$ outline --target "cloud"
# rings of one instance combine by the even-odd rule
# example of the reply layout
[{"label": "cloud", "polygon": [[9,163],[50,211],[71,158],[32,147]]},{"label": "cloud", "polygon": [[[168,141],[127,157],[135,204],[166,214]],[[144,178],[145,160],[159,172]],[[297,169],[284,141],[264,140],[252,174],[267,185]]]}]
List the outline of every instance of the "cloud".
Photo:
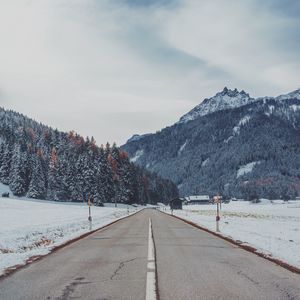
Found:
[{"label": "cloud", "polygon": [[247,90],[255,96],[282,94],[297,87],[300,72],[299,63],[299,21],[294,12],[300,7],[292,1],[285,0],[296,5],[291,11],[283,5],[283,1],[266,1],[262,4],[258,1],[135,0],[69,1],[65,0],[31,1],[20,1],[0,2],[0,36],[1,40],[0,59],[0,103],[62,130],[74,129],[85,135],[94,135],[99,143],[116,141],[120,144],[133,134],[155,131],[174,122],[183,114],[206,97],[213,95],[225,85]]},{"label": "cloud", "polygon": [[[233,77],[233,83],[238,82],[255,94],[265,93],[274,94],[283,89],[287,90],[295,88],[294,83],[284,79],[284,75],[289,69],[293,74],[297,70],[299,57],[299,47],[286,47],[286,43],[293,38],[298,42],[299,30],[299,20],[278,14],[268,10],[269,6],[263,6],[257,1],[225,1],[213,1],[186,1],[185,5],[179,13],[168,18],[165,31],[165,37],[171,45],[205,61],[210,64],[223,68]],[[269,73],[278,66],[277,80],[273,81],[272,77],[264,75]],[[287,67],[280,73],[280,67],[283,63]],[[296,74],[300,75],[299,70]]]}]

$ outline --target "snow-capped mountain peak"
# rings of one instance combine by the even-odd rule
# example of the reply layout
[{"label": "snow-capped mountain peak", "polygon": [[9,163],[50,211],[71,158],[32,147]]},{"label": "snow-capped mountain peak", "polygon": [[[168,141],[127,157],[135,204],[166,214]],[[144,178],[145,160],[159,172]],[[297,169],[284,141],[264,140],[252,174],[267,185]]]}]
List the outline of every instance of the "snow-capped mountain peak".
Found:
[{"label": "snow-capped mountain peak", "polygon": [[218,111],[226,109],[235,108],[245,105],[252,102],[256,101],[255,99],[250,97],[248,93],[243,90],[239,92],[236,88],[232,90],[225,87],[221,92],[218,92],[214,97],[204,99],[204,101],[198,105],[185,115],[181,117],[179,123],[185,123],[189,121],[193,120],[199,117]]},{"label": "snow-capped mountain peak", "polygon": [[149,135],[152,135],[150,134],[145,134],[141,135],[137,134],[135,134],[130,138],[128,139],[126,143],[133,142],[133,141],[137,141]]}]

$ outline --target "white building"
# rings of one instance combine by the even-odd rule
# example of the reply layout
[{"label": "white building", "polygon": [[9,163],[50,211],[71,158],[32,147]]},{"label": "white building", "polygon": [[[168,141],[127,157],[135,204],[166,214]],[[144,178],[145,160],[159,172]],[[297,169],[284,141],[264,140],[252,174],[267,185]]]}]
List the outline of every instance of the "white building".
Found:
[{"label": "white building", "polygon": [[211,203],[211,201],[209,195],[196,195],[192,196],[189,196],[185,197],[186,203],[187,205],[198,204],[207,204]]}]

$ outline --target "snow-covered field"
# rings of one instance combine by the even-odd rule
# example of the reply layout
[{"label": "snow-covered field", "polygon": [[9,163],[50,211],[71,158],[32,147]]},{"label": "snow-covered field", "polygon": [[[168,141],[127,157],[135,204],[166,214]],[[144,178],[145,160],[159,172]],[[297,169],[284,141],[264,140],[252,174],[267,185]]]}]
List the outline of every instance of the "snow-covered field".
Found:
[{"label": "snow-covered field", "polygon": [[[299,268],[300,266],[300,201],[291,201],[287,204],[282,201],[275,201],[271,204],[269,200],[261,204],[254,204],[244,201],[237,201],[222,205],[220,226],[221,234],[243,242],[255,247],[259,251],[286,262]],[[188,220],[214,231],[216,230],[216,224],[215,220],[216,210],[216,205],[192,205],[188,206],[184,206],[182,210],[174,210],[174,214]]]},{"label": "snow-covered field", "polygon": [[[19,264],[25,263],[28,258],[37,255],[43,255],[49,253],[52,248],[81,235],[89,231],[88,213],[88,209],[87,205],[82,204],[50,202],[50,201],[4,198],[0,198],[0,274],[2,274],[6,268]],[[128,214],[127,205],[122,205],[117,208],[113,207],[92,207],[93,229],[96,229]],[[137,208],[129,206],[129,213],[133,213]]]}]

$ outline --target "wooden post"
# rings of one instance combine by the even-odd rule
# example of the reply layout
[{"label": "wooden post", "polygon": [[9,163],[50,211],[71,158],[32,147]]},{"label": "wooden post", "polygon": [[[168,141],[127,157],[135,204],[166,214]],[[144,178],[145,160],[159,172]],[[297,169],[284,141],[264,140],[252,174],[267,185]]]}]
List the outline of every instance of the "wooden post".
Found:
[{"label": "wooden post", "polygon": [[92,223],[91,208],[90,195],[88,196],[88,200],[89,214],[88,220],[89,222],[89,228],[91,232],[92,229]]},{"label": "wooden post", "polygon": [[219,205],[221,203],[217,202],[217,209],[216,224],[216,231],[219,232],[219,230],[220,232],[219,227],[220,216]]},{"label": "wooden post", "polygon": [[214,203],[218,204],[217,205],[216,223],[216,231],[219,232],[220,232],[219,226],[220,216],[220,199],[221,199],[219,195],[215,196],[214,197]]}]

